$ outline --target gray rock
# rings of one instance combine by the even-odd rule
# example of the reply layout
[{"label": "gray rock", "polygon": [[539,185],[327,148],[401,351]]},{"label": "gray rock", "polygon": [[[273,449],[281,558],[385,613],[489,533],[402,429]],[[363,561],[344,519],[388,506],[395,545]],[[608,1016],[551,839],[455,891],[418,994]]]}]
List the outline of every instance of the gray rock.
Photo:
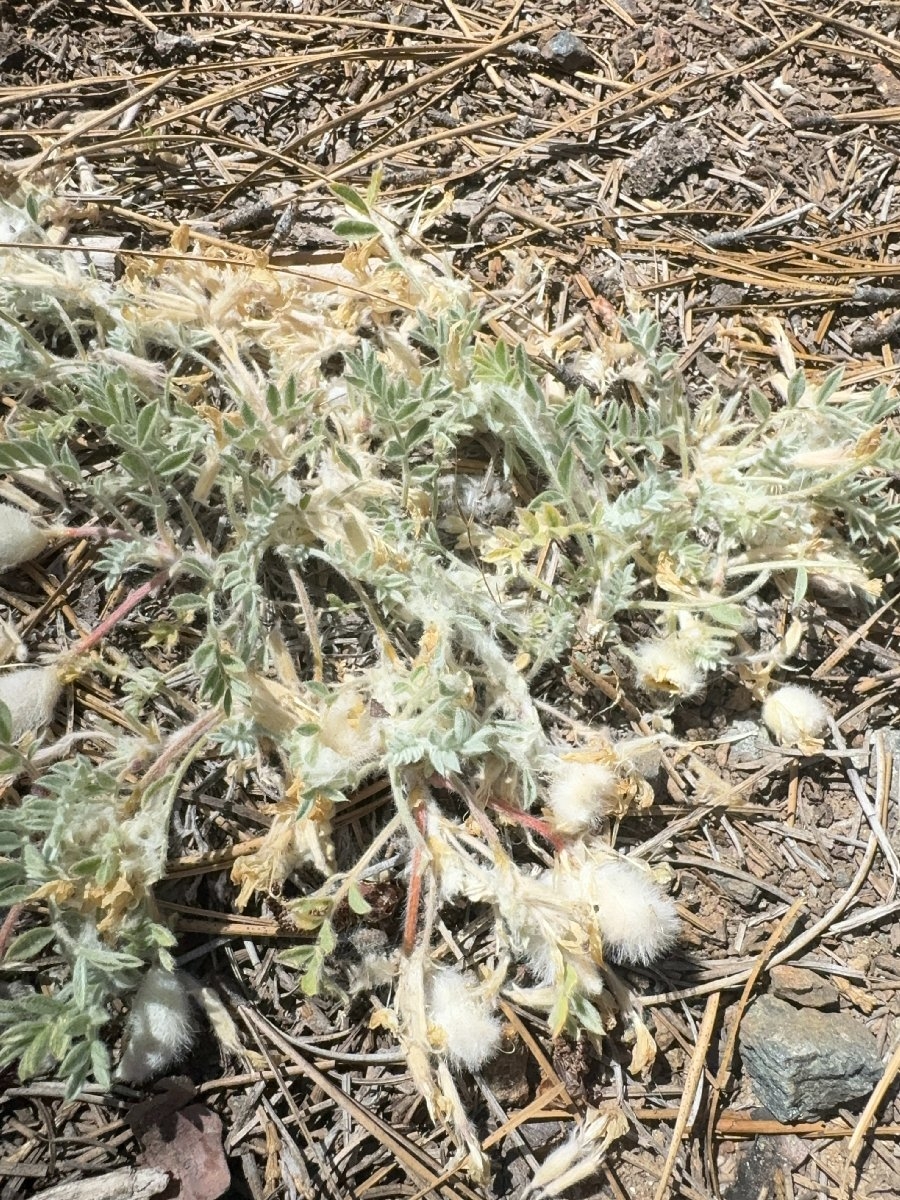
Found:
[{"label": "gray rock", "polygon": [[405,4],[400,7],[398,15],[398,20],[400,24],[409,27],[424,27],[428,22],[428,14],[425,9],[416,4]]},{"label": "gray rock", "polygon": [[544,58],[562,71],[573,72],[590,70],[594,65],[592,56],[584,42],[568,30],[563,30],[550,37],[541,47],[541,53]]},{"label": "gray rock", "polygon": [[883,738],[885,751],[890,753],[895,761],[900,759],[900,729],[896,729],[889,727],[880,727],[870,731],[870,739],[873,743],[876,734],[881,734]]},{"label": "gray rock", "polygon": [[835,1112],[842,1106],[868,1095],[881,1077],[883,1067],[875,1037],[861,1022],[849,1015],[797,1009],[772,995],[764,995],[751,1006],[741,1026],[740,1047],[744,1066],[758,1098],[778,1120],[788,1123],[799,1120],[810,1120]]},{"label": "gray rock", "polygon": [[730,765],[737,765],[748,762],[756,762],[772,750],[773,745],[767,731],[760,721],[745,718],[732,721],[724,731],[723,739],[730,742],[728,759]]},{"label": "gray rock", "polygon": [[724,874],[718,881],[722,889],[740,905],[745,908],[754,908],[758,902],[761,894],[760,889],[748,880],[738,879]]},{"label": "gray rock", "polygon": [[799,1137],[788,1135],[757,1137],[745,1143],[738,1143],[727,1153],[720,1156],[720,1184],[723,1200],[757,1200],[773,1195],[773,1181],[780,1175],[788,1175],[808,1159],[809,1154],[808,1145]]}]

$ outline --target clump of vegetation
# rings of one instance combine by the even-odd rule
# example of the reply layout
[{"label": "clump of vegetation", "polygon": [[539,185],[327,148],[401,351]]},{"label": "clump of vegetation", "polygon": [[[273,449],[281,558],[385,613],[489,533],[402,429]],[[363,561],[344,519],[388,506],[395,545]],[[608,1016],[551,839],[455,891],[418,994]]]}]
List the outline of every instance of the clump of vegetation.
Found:
[{"label": "clump of vegetation", "polygon": [[[376,1023],[395,1032],[434,1118],[448,1125],[476,1175],[487,1165],[454,1081],[458,1070],[478,1069],[502,1042],[497,1003],[506,995],[546,1016],[552,1034],[578,1031],[598,1041],[620,1020],[631,1031],[635,1071],[652,1061],[653,1041],[615,964],[652,962],[678,938],[664,869],[615,849],[616,819],[653,801],[648,778],[673,705],[723,671],[737,672],[761,701],[796,644],[761,645],[755,622],[764,588],[797,612],[812,585],[864,599],[877,593],[881,552],[894,547],[900,523],[887,485],[900,460],[888,394],[843,389],[838,372],[810,383],[783,339],[775,405],[756,386],[691,398],[649,315],[639,311],[578,367],[594,388],[567,392],[518,346],[489,334],[469,288],[420,243],[434,212],[386,212],[373,185],[367,195],[336,187],[350,214],[335,227],[350,243],[342,265],[303,272],[197,245],[182,230],[168,255],[132,260],[118,282],[100,279],[57,243],[77,209],[48,193],[9,194],[0,207],[0,366],[12,397],[0,458],[16,510],[0,509],[5,566],[72,545],[90,548],[63,587],[93,587],[109,609],[92,630],[0,669],[3,807],[0,813],[0,906],[26,906],[3,963],[26,983],[0,1001],[0,1063],[17,1060],[22,1077],[54,1069],[75,1093],[88,1077],[109,1081],[113,1047],[124,1044],[120,1073],[137,1079],[165,1069],[189,1039],[193,1019],[153,890],[165,876],[171,815],[207,766],[261,801],[269,827],[252,852],[235,857],[232,877],[239,909],[277,895],[306,940],[281,954],[307,995],[372,991]],[[537,683],[577,651],[654,721],[638,734],[584,725],[536,699]],[[350,980],[332,968],[337,910],[366,913],[365,883],[389,873],[406,888],[406,918],[388,952],[364,956]],[[394,811],[358,862],[336,853],[332,822],[364,782],[387,779]],[[461,898],[490,915],[483,970],[441,962],[433,929]],[[594,1167],[622,1122],[595,1113],[535,1188],[550,1196]],[[55,740],[52,713],[61,693],[74,702],[75,728]],[[100,684],[118,703],[95,712],[80,701]]]}]

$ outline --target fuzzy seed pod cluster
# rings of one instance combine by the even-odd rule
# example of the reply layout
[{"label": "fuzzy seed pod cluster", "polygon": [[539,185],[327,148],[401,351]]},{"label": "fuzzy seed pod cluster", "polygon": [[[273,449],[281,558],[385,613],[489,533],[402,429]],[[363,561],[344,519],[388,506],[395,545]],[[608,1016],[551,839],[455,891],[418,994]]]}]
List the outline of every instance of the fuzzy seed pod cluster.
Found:
[{"label": "fuzzy seed pod cluster", "polygon": [[498,1050],[501,1036],[501,1023],[478,988],[456,969],[449,968],[436,971],[429,982],[427,1009],[436,1040],[451,1062],[473,1071],[479,1070]]},{"label": "fuzzy seed pod cluster", "polygon": [[688,639],[678,633],[642,642],[633,653],[637,682],[645,691],[662,693],[677,697],[690,697],[700,691],[704,682],[704,674],[698,665],[694,647]]},{"label": "fuzzy seed pod cluster", "polygon": [[553,873],[555,894],[587,909],[599,936],[604,956],[614,961],[647,965],[665,954],[679,937],[680,921],[676,908],[648,867],[623,858],[600,857],[584,847],[563,855]]},{"label": "fuzzy seed pod cluster", "polygon": [[609,763],[602,761],[580,761],[574,757],[564,756],[554,763],[547,795],[547,802],[554,829],[567,836],[582,834],[615,809],[619,790],[615,772]]},{"label": "fuzzy seed pod cluster", "polygon": [[[37,732],[51,720],[62,686],[58,672],[54,667],[16,667],[0,671],[0,700],[11,714],[10,740],[15,743],[27,732]],[[0,573],[33,559],[46,548],[56,535],[56,530],[40,525],[27,513],[12,505],[0,503]]]}]

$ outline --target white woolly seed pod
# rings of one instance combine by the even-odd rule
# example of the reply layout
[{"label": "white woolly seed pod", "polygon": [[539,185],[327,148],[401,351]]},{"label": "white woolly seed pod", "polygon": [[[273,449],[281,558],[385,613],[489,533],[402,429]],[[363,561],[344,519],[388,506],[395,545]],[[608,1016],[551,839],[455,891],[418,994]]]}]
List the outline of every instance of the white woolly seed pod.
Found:
[{"label": "white woolly seed pod", "polygon": [[438,1043],[453,1063],[475,1072],[497,1052],[501,1037],[501,1023],[477,987],[471,983],[455,968],[436,970],[428,982],[427,1005],[429,1021],[435,1029]]},{"label": "white woolly seed pod", "polygon": [[4,571],[25,562],[29,561],[43,551],[53,537],[53,531],[40,525],[28,514],[15,506],[0,503],[0,571]]},{"label": "white woolly seed pod", "polygon": [[558,893],[589,908],[601,940],[604,955],[614,960],[648,964],[663,955],[678,938],[680,921],[674,904],[648,870],[624,859],[597,860],[592,858],[580,862],[575,858],[561,864],[554,874]]},{"label": "white woolly seed pod", "polygon": [[613,958],[647,965],[664,954],[677,939],[680,929],[680,921],[673,901],[668,897],[649,871],[635,864],[619,859],[599,864],[592,873],[591,894],[602,939]]},{"label": "white woolly seed pod", "polygon": [[62,684],[55,666],[40,667],[22,667],[0,672],[0,699],[8,708],[12,718],[11,739],[14,743],[28,731],[37,732],[51,720],[56,703],[62,689]]},{"label": "white woolly seed pod", "polygon": [[770,694],[763,705],[762,716],[765,723],[782,745],[796,747],[805,753],[814,753],[822,747],[821,737],[828,725],[828,710],[822,700],[809,689],[798,685],[785,685]]},{"label": "white woolly seed pod", "polygon": [[686,639],[676,634],[642,642],[633,653],[637,681],[643,689],[685,697],[696,694],[703,686],[704,676]]},{"label": "white woolly seed pod", "polygon": [[554,762],[547,798],[553,826],[559,832],[566,835],[576,835],[584,832],[614,809],[618,790],[616,774],[609,765],[598,761],[588,762],[564,758]]},{"label": "white woolly seed pod", "polygon": [[125,1045],[117,1073],[121,1080],[138,1083],[159,1075],[183,1056],[192,1041],[191,1007],[188,992],[177,974],[156,966],[147,972],[134,998],[126,1028]]}]

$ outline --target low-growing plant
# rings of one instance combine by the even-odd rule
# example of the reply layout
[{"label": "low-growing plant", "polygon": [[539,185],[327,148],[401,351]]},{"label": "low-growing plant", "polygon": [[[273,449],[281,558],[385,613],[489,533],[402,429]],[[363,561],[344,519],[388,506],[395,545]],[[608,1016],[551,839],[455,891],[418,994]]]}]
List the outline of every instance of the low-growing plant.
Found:
[{"label": "low-growing plant", "polygon": [[[0,370],[11,397],[0,458],[16,508],[0,507],[0,543],[7,567],[52,551],[63,597],[89,587],[110,611],[53,651],[45,636],[35,662],[0,671],[5,802],[0,812],[0,907],[23,905],[28,927],[8,943],[3,968],[33,983],[0,999],[0,1063],[17,1062],[21,1076],[56,1070],[73,1095],[90,1076],[106,1084],[125,1006],[132,1005],[121,1070],[135,1079],[166,1068],[164,1011],[170,996],[174,1052],[189,1039],[189,1002],[173,971],[175,940],[154,899],[167,867],[172,811],[188,802],[205,763],[257,801],[267,832],[232,867],[237,908],[278,895],[306,940],[280,954],[306,994],[371,988],[379,1024],[395,1032],[434,1118],[447,1124],[477,1175],[486,1163],[454,1080],[454,1070],[478,1068],[500,1043],[496,1004],[504,994],[546,1016],[552,1034],[580,1031],[599,1042],[618,1015],[635,1037],[634,1070],[652,1060],[652,1039],[615,964],[651,962],[674,943],[678,920],[662,874],[641,858],[616,852],[609,821],[653,800],[643,771],[655,739],[568,722],[536,698],[537,681],[583,652],[648,715],[700,691],[717,672],[737,670],[762,696],[789,652],[761,646],[755,620],[763,592],[797,612],[816,584],[861,600],[876,594],[883,553],[895,551],[899,513],[888,484],[900,462],[892,396],[842,387],[840,373],[809,381],[776,330],[783,370],[766,393],[754,385],[690,396],[650,314],[638,311],[578,366],[593,386],[566,393],[517,340],[490,334],[473,293],[444,260],[419,248],[433,211],[389,212],[374,184],[367,194],[336,188],[350,215],[336,227],[350,242],[342,265],[301,271],[176,236],[170,253],[131,261],[118,282],[99,279],[49,233],[77,215],[77,201],[38,192],[8,194],[0,207]],[[391,952],[363,959],[349,983],[331,967],[338,907],[365,914],[365,883],[388,842],[408,900]],[[387,779],[394,813],[359,862],[338,861],[331,824],[367,780]],[[434,925],[461,897],[491,916],[484,975],[436,960]],[[610,1115],[590,1117],[558,1164],[558,1178],[579,1178],[621,1128]],[[75,725],[59,737],[51,716],[64,690]],[[82,703],[100,688],[117,706]]]}]

